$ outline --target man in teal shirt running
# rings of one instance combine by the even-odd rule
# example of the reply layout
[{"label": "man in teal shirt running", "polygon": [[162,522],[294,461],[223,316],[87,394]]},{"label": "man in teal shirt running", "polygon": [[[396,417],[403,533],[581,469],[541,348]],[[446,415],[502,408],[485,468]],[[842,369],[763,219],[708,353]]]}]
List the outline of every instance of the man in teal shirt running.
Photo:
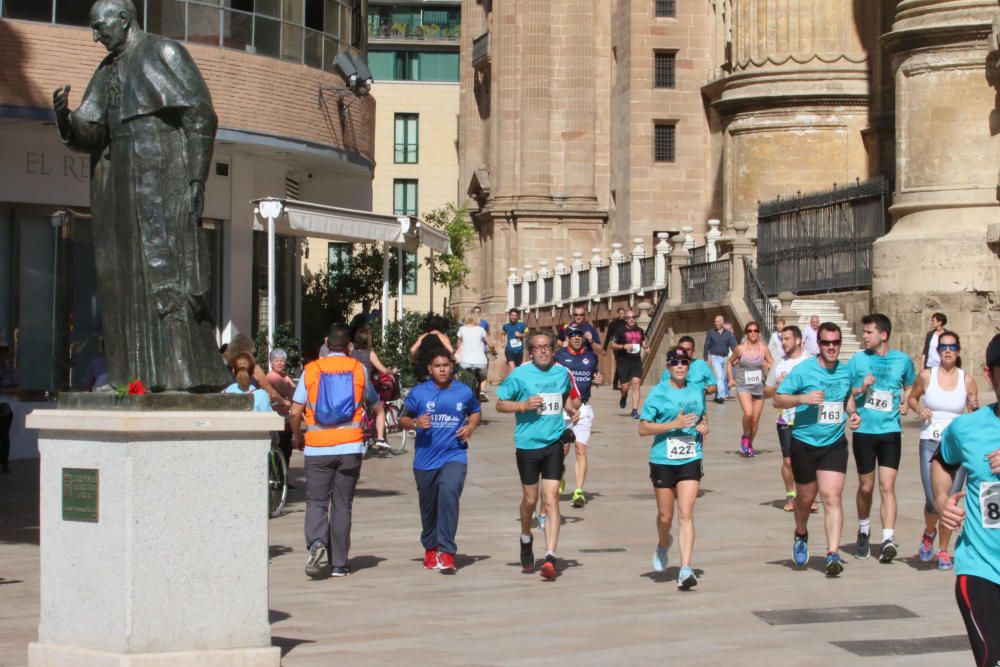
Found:
[{"label": "man in teal shirt running", "polygon": [[880,496],[880,511],[883,530],[879,562],[890,563],[898,553],[894,532],[897,510],[895,483],[899,468],[902,450],[901,416],[907,413],[907,395],[916,378],[914,366],[908,355],[888,347],[892,326],[889,318],[881,313],[873,313],[862,318],[864,349],[853,355],[848,365],[852,378],[852,390],[862,422],[853,436],[853,452],[859,479],[856,503],[859,522],[855,556],[861,560],[870,557],[871,508],[877,468]]},{"label": "man in teal shirt running", "polygon": [[531,528],[532,513],[538,501],[540,477],[543,512],[547,518],[545,523],[546,557],[540,571],[542,577],[549,580],[556,578],[557,548],[560,524],[558,490],[563,467],[564,449],[576,439],[571,430],[568,441],[564,442],[564,412],[576,421],[581,403],[580,396],[569,369],[554,363],[555,337],[549,332],[534,332],[527,338],[530,363],[516,367],[497,389],[497,412],[517,414],[514,435],[517,464],[522,485],[522,500],[520,506],[521,534],[520,548],[522,569],[529,572],[534,570]]}]

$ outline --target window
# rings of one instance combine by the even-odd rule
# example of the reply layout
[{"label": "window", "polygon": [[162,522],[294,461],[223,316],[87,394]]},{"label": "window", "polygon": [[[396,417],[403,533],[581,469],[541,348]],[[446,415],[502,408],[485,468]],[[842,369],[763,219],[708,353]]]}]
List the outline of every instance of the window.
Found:
[{"label": "window", "polygon": [[403,295],[413,295],[417,294],[417,271],[418,265],[417,254],[414,252],[404,252],[404,264]]},{"label": "window", "polygon": [[660,17],[676,17],[676,0],[655,0],[655,16]]},{"label": "window", "polygon": [[676,162],[676,126],[671,123],[658,123],[653,127],[655,128],[654,139],[654,160],[657,162]]},{"label": "window", "polygon": [[10,18],[51,22],[53,17],[52,0],[6,0],[3,4],[3,18]]},{"label": "window", "polygon": [[335,278],[347,274],[351,271],[352,249],[352,245],[348,243],[339,243],[331,242],[328,246],[328,279],[331,283]]},{"label": "window", "polygon": [[396,179],[394,182],[394,215],[401,215],[416,216],[418,209],[418,180]]},{"label": "window", "polygon": [[415,114],[395,114],[395,143],[394,162],[414,164],[418,162],[418,144],[419,140],[418,121],[419,116]]},{"label": "window", "polygon": [[656,88],[676,88],[676,54],[673,52],[656,52],[654,55],[654,84]]}]

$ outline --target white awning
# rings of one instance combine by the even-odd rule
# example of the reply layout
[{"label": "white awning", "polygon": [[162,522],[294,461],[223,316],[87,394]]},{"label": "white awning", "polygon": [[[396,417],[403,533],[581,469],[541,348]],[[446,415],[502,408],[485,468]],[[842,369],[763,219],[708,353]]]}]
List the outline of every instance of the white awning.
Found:
[{"label": "white awning", "polygon": [[[451,252],[447,234],[413,217],[384,215],[370,212],[296,201],[271,198],[252,201],[258,210],[262,202],[274,202],[281,205],[281,212],[275,220],[275,232],[280,235],[319,238],[341,242],[358,243],[383,242],[414,252],[419,245],[424,245],[439,253],[445,254]],[[262,232],[265,228],[259,217],[255,217],[254,228]]]}]

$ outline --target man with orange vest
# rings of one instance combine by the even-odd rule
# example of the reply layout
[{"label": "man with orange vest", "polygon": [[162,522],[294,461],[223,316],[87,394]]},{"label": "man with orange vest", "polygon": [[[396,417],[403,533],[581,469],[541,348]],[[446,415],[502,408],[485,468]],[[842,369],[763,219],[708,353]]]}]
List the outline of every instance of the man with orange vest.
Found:
[{"label": "man with orange vest", "polygon": [[[379,398],[369,381],[364,366],[350,355],[350,329],[342,324],[333,324],[327,337],[328,355],[306,365],[294,395],[290,418],[296,448],[304,452],[306,483],[305,537],[309,552],[305,573],[314,579],[324,576],[323,557],[329,552],[330,575],[336,577],[349,575],[348,556],[350,541],[352,502],[360,473],[363,455],[363,437],[361,422],[364,406],[379,406]],[[301,429],[304,420],[306,428],[304,435]]]}]

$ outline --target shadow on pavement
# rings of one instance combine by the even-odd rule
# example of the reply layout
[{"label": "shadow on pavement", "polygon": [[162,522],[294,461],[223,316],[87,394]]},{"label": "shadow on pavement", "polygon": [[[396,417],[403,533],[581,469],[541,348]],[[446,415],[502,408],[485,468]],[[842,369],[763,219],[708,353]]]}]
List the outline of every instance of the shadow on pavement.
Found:
[{"label": "shadow on pavement", "polygon": [[348,563],[353,573],[356,572],[377,567],[380,563],[385,561],[387,559],[371,555],[364,555],[350,558]]},{"label": "shadow on pavement", "polygon": [[283,658],[295,648],[301,644],[312,643],[316,643],[312,640],[306,640],[284,637],[272,636],[272,646],[280,647],[281,651],[281,657]]},{"label": "shadow on pavement", "polygon": [[358,488],[355,493],[355,497],[362,498],[387,497],[398,496],[402,493],[398,490],[382,489],[372,489]]},{"label": "shadow on pavement", "polygon": [[39,463],[37,459],[10,461],[11,473],[3,475],[0,479],[0,506],[4,509],[0,515],[0,543],[39,545]]},{"label": "shadow on pavement", "polygon": [[938,566],[936,562],[932,560],[927,562],[920,560],[919,556],[915,555],[903,558],[896,559],[903,562],[912,568],[919,571],[923,571],[936,570]]},{"label": "shadow on pavement", "polygon": [[273,624],[287,619],[292,616],[288,613],[273,609],[269,609],[269,623]]},{"label": "shadow on pavement", "polygon": [[792,570],[798,570],[809,569],[821,572],[825,572],[825,557],[816,556],[812,556],[804,566],[796,565],[792,559],[787,559],[767,562],[768,565],[779,565]]},{"label": "shadow on pavement", "polygon": [[[680,566],[671,566],[666,568],[663,572],[649,571],[640,575],[640,576],[651,580],[658,583],[671,583],[675,584],[680,570]],[[704,571],[699,568],[692,568],[696,576],[700,579],[704,575]]]},{"label": "shadow on pavement", "polygon": [[16,580],[6,579],[0,576],[0,586],[5,585],[16,584],[23,583],[23,580]]},{"label": "shadow on pavement", "polygon": [[294,550],[293,548],[281,545],[269,545],[269,558],[273,559],[274,558],[292,553]]},{"label": "shadow on pavement", "polygon": [[465,568],[481,561],[489,559],[490,555],[479,555],[455,554],[455,561],[457,568]]}]

